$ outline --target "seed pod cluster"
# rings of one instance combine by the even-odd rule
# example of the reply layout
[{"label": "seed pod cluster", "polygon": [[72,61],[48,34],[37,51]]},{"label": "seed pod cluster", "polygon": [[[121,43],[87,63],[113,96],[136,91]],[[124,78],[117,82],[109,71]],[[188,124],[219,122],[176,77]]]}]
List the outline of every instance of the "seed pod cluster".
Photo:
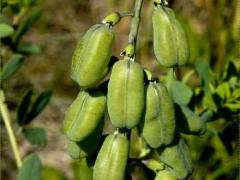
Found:
[{"label": "seed pod cluster", "polygon": [[129,145],[129,141],[126,135],[117,132],[114,134],[108,135],[104,141],[104,142],[98,154],[93,170],[93,180],[108,180],[106,179],[124,180],[125,178],[125,171],[127,163],[128,157]]},{"label": "seed pod cluster", "polygon": [[145,112],[143,117],[143,121],[141,125],[141,129],[143,138],[144,138],[149,145],[149,146],[153,148],[157,148],[163,145],[168,145],[173,141],[175,133],[175,121],[174,106],[172,100],[167,91],[167,88],[161,83],[151,82],[147,85],[146,90],[146,101]]},{"label": "seed pod cluster", "polygon": [[160,64],[166,67],[174,67],[181,66],[187,63],[189,56],[189,47],[186,35],[181,25],[176,18],[174,13],[172,9],[166,7],[159,4],[158,5],[157,3],[152,16],[153,34],[153,40],[154,52],[156,57]]},{"label": "seed pod cluster", "polygon": [[93,133],[100,122],[104,117],[104,115],[106,107],[106,97],[102,92],[98,91],[92,93],[90,92],[85,91],[81,91],[78,95],[76,99],[71,105],[67,111],[64,122],[64,130],[68,138],[73,141],[81,141]]},{"label": "seed pod cluster", "polygon": [[95,85],[107,74],[108,70],[108,64],[110,60],[113,43],[114,39],[114,35],[110,27],[104,24],[98,24],[91,27],[86,33],[78,44],[76,49],[73,54],[71,70],[71,76],[73,80],[77,82],[80,86],[85,88],[87,87],[91,87]]},{"label": "seed pod cluster", "polygon": [[166,168],[175,178],[180,179],[185,179],[191,174],[193,169],[192,164],[190,153],[185,141],[181,138],[175,141],[173,145],[170,146],[165,148],[159,153],[160,155],[159,157],[161,161],[165,163],[167,165]]},{"label": "seed pod cluster", "polygon": [[[96,158],[93,168],[93,180],[106,180],[110,179],[123,180],[126,178],[126,169],[130,150],[129,133],[134,128],[138,131],[137,136],[144,140],[144,149],[139,156],[133,156],[143,158],[153,151],[159,153],[159,158],[154,160],[158,162],[162,161],[164,168],[156,172],[155,180],[162,179],[185,179],[192,171],[192,167],[191,160],[188,149],[183,139],[176,136],[179,132],[190,134],[203,134],[206,128],[197,115],[192,112],[187,106],[174,107],[173,101],[169,94],[165,85],[153,78],[149,70],[143,70],[140,64],[134,61],[135,46],[129,43],[122,54],[124,59],[113,63],[109,63],[112,52],[112,48],[114,40],[114,35],[111,29],[114,25],[120,21],[121,17],[119,13],[112,13],[104,19],[102,24],[98,24],[91,27],[86,33],[78,44],[72,58],[71,75],[72,79],[78,83],[81,89],[77,97],[67,110],[64,121],[64,132],[67,137],[67,150],[69,154],[73,159],[92,158]],[[173,11],[159,4],[167,4],[166,0],[155,0],[156,6],[152,19],[153,23],[154,47],[154,51],[157,58],[161,64],[167,67],[174,67],[184,65],[188,58],[189,51],[186,36],[181,26],[175,17]],[[113,133],[108,134],[103,143],[101,144],[106,108],[108,113],[111,123],[117,130]],[[111,69],[111,74],[106,87],[99,83]],[[179,116],[179,109],[183,115]],[[100,149],[98,153],[95,152]]]},{"label": "seed pod cluster", "polygon": [[107,98],[108,110],[111,121],[114,126],[118,128],[126,128],[131,129],[137,126],[141,118],[144,106],[144,74],[141,66],[137,63],[130,60],[121,60],[114,64],[113,68],[108,87],[108,94]]}]

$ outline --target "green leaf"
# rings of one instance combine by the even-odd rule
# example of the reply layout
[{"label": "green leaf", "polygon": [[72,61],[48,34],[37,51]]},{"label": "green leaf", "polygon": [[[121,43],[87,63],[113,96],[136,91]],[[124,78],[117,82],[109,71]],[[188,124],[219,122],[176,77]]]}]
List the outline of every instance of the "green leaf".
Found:
[{"label": "green leaf", "polygon": [[26,6],[34,6],[32,5],[36,4],[37,0],[22,0],[23,5]]},{"label": "green leaf", "polygon": [[0,80],[3,81],[7,79],[13,75],[21,66],[24,60],[22,55],[18,54],[14,55],[13,55],[9,61],[5,64],[2,71],[0,75]]},{"label": "green leaf", "polygon": [[216,104],[215,103],[215,102],[211,94],[205,94],[204,98],[203,99],[203,103],[204,107],[209,109],[213,111],[213,112],[217,112],[217,108],[218,109]]},{"label": "green leaf", "polygon": [[231,89],[235,89],[238,85],[240,81],[239,80],[237,76],[235,77],[234,75],[233,77],[230,77],[229,81],[228,79],[229,86],[230,84]]},{"label": "green leaf", "polygon": [[0,38],[4,38],[10,36],[14,31],[13,27],[9,26],[11,25],[5,24],[0,24]]},{"label": "green leaf", "polygon": [[0,24],[10,24],[9,20],[8,19],[4,14],[0,13]]},{"label": "green leaf", "polygon": [[6,0],[9,5],[11,5],[19,3],[20,0]]},{"label": "green leaf", "polygon": [[238,112],[240,108],[240,101],[237,101],[233,103],[227,103],[223,105],[223,107],[227,107],[229,109],[234,112]]},{"label": "green leaf", "polygon": [[41,113],[44,108],[45,108],[49,101],[52,95],[52,92],[48,90],[43,92],[42,92],[37,98],[33,105],[33,106],[25,122],[23,123],[26,124],[27,124],[34,118],[39,114]]},{"label": "green leaf", "polygon": [[24,136],[25,136],[30,143],[34,145],[45,146],[47,145],[47,136],[45,130],[42,128],[25,128],[23,131]]},{"label": "green leaf", "polygon": [[212,77],[211,70],[209,64],[205,61],[201,59],[197,60],[195,63],[195,67],[198,73],[203,80],[204,82],[204,86],[205,90],[209,91],[207,90],[209,90],[209,86],[208,86],[211,80],[211,75]]},{"label": "green leaf", "polygon": [[20,126],[24,125],[24,122],[27,117],[27,112],[29,108],[30,102],[33,92],[32,90],[28,90],[26,94],[24,96],[19,106],[18,111],[17,117],[18,123]]},{"label": "green leaf", "polygon": [[38,45],[30,43],[20,43],[17,48],[17,52],[24,54],[39,54],[41,51],[41,49]]},{"label": "green leaf", "polygon": [[72,179],[77,180],[92,180],[93,172],[91,168],[89,167],[88,166],[86,160],[87,159],[82,159],[79,161],[77,161],[73,164],[74,178]]},{"label": "green leaf", "polygon": [[183,104],[187,105],[190,101],[193,94],[192,90],[186,85],[183,83],[179,81],[173,81],[170,86],[169,92],[174,101],[175,102],[179,104]]},{"label": "green leaf", "polygon": [[42,165],[41,162],[40,158],[35,154],[30,154],[32,155],[27,156],[24,160],[22,165],[18,173],[18,180],[40,180],[41,178]]},{"label": "green leaf", "polygon": [[17,30],[13,38],[13,41],[15,45],[18,44],[23,35],[27,33],[34,23],[39,19],[41,15],[41,11],[38,11],[31,14],[31,15],[26,18],[24,22],[23,21]]},{"label": "green leaf", "polygon": [[236,98],[236,100],[239,99],[240,101],[240,88],[239,88],[237,89],[236,89],[232,92],[231,97],[231,98],[235,100]]},{"label": "green leaf", "polygon": [[234,63],[231,61],[230,61],[227,66],[227,67],[224,72],[223,76],[223,80],[226,81],[228,81],[231,77],[236,76],[237,77],[238,76],[238,72],[236,67]]},{"label": "green leaf", "polygon": [[148,159],[146,160],[142,160],[142,163],[148,168],[155,172],[159,172],[157,171],[162,170],[164,169],[164,164],[162,162],[152,159]]},{"label": "green leaf", "polygon": [[222,100],[228,100],[226,99],[230,98],[231,92],[229,84],[226,82],[225,82],[221,84],[216,88],[216,93],[220,96]]},{"label": "green leaf", "polygon": [[63,172],[59,170],[54,168],[55,167],[45,166],[44,166],[42,171],[42,175],[41,180],[67,180],[67,178],[65,177]]},{"label": "green leaf", "polygon": [[129,157],[133,159],[141,159],[147,156],[151,151],[149,147],[148,147],[146,143],[141,136],[139,136],[138,130],[137,128],[133,128],[131,131],[130,144]]}]

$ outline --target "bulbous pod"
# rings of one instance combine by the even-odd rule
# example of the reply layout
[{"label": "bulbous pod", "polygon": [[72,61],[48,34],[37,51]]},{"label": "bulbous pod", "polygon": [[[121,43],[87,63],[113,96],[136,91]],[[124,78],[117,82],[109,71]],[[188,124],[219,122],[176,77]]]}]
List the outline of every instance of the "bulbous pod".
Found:
[{"label": "bulbous pod", "polygon": [[91,27],[86,33],[78,44],[74,52],[72,59],[71,72],[71,76],[73,80],[77,82],[80,86],[85,88],[93,86],[97,83],[105,76],[108,71],[108,64],[110,60],[112,49],[114,39],[114,35],[111,29],[107,25],[103,24],[98,24]]},{"label": "bulbous pod", "polygon": [[67,110],[66,115],[64,121],[64,131],[68,138],[73,141],[81,141],[87,137],[94,132],[97,126],[102,119],[103,119],[106,107],[106,97],[102,92],[98,91],[93,92],[81,91],[78,95],[77,97]]},{"label": "bulbous pod", "polygon": [[176,123],[175,122],[175,118],[174,105],[172,100],[164,84],[160,83],[152,82],[150,82],[148,86],[146,88],[146,101],[145,110],[143,118],[143,120],[140,125],[141,134],[150,147],[155,148],[157,148],[164,145],[169,145],[174,140]]},{"label": "bulbous pod", "polygon": [[185,179],[191,174],[193,170],[191,158],[189,150],[184,140],[185,139],[179,139],[172,145],[163,149],[164,150],[160,152],[160,157],[159,155],[160,161],[161,161],[166,164],[166,170],[168,170],[175,178],[180,179]]},{"label": "bulbous pod", "polygon": [[177,179],[173,176],[172,175],[169,171],[165,170],[162,170],[158,172],[154,180],[175,180]]},{"label": "bulbous pod", "polygon": [[118,128],[126,128],[130,129],[136,127],[139,122],[141,118],[144,106],[144,74],[142,69],[140,65],[136,62],[129,60],[121,60],[115,63],[113,67],[112,72],[108,86],[108,94],[107,98],[108,110],[111,121],[113,125]]},{"label": "bulbous pod", "polygon": [[205,122],[201,120],[199,116],[196,114],[189,108],[185,105],[181,104],[175,104],[175,109],[177,120],[177,126],[178,130],[182,133],[188,134],[199,135],[203,135],[206,131],[207,130]]},{"label": "bulbous pod", "polygon": [[125,171],[127,163],[128,157],[129,145],[129,141],[127,137],[123,134],[118,133],[116,134],[108,135],[104,141],[104,142],[100,150],[95,163],[93,170],[93,180],[124,180],[125,176]]},{"label": "bulbous pod", "polygon": [[153,40],[154,52],[156,57],[160,64],[166,67],[172,67],[181,66],[185,64],[186,64],[189,58],[189,47],[187,37],[185,32],[183,28],[176,18],[172,9],[166,7],[160,6],[159,6],[155,8],[155,9],[152,16],[153,32]]},{"label": "bulbous pod", "polygon": [[78,142],[72,141],[68,139],[67,142],[67,151],[70,156],[74,159],[79,159],[84,158],[90,155],[96,151],[99,145],[103,129],[104,125],[104,118],[98,125],[94,132],[87,137],[83,140]]}]

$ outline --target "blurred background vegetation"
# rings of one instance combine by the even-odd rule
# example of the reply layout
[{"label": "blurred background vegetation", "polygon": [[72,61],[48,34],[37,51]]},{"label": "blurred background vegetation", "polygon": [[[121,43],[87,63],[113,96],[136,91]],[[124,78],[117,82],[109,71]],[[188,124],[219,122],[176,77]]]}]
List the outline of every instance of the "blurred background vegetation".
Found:
[{"label": "blurred background vegetation", "polygon": [[[52,180],[63,179],[79,179],[79,169],[84,167],[83,163],[74,163],[66,152],[66,138],[63,134],[62,124],[65,112],[67,108],[76,96],[79,90],[78,86],[70,79],[70,71],[71,59],[76,43],[80,39],[90,26],[99,22],[108,14],[114,11],[123,12],[131,12],[134,1],[126,0],[119,1],[115,0],[7,0],[1,0],[1,23],[9,24],[16,31],[9,37],[1,37],[1,67],[8,62],[9,58],[15,53],[21,53],[24,59],[18,72],[4,84],[4,90],[6,94],[7,103],[10,110],[14,129],[17,135],[18,143],[20,147],[20,153],[22,157],[32,152],[38,153],[44,165],[43,178]],[[204,102],[201,93],[205,82],[212,82],[212,91],[225,82],[229,82],[231,78],[226,76],[230,75],[239,78],[240,58],[240,45],[239,41],[240,33],[240,0],[169,0],[169,6],[174,9],[177,15],[187,32],[191,50],[191,57],[188,65],[179,69],[176,74],[180,80],[191,72],[187,83],[194,93],[190,105],[194,102],[194,107],[200,115],[208,104]],[[191,136],[186,138],[191,151],[194,164],[194,173],[190,179],[239,179],[239,122],[239,104],[222,116],[209,123],[209,131],[202,137]],[[21,134],[15,117],[20,101],[30,88],[36,95],[47,89],[52,90],[52,97],[50,103],[31,125],[31,127],[43,127],[46,131],[48,143],[43,142],[42,146],[32,145]],[[138,41],[137,56],[136,60],[146,67],[152,70],[154,75],[163,79],[168,72],[166,68],[161,67],[157,62],[153,53],[151,16],[153,9],[152,1],[144,0],[140,30]],[[16,179],[17,169],[4,125],[1,120],[1,161],[0,165],[1,179]],[[113,55],[118,57],[127,42],[129,27],[131,18],[126,17],[113,30],[116,34],[116,40]],[[133,175],[134,179],[147,179],[140,165]],[[19,27],[28,17],[32,17],[26,31],[20,31]],[[239,87],[238,78],[230,88],[229,93],[233,94],[234,90]],[[239,103],[240,91],[236,91],[235,95],[237,100],[234,104]],[[207,62],[200,69],[194,68],[201,66],[201,62]],[[114,130],[107,126],[105,132]],[[201,77],[201,71],[206,76]],[[208,81],[206,75],[211,76]],[[234,63],[228,65],[229,61]],[[226,93],[226,88],[222,94]],[[227,73],[225,77],[221,76]]]}]

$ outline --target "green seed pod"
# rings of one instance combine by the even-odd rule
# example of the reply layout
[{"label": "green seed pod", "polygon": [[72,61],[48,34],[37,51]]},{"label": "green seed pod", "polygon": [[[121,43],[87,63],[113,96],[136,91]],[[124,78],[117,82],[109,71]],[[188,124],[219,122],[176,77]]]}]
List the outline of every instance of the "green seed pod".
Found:
[{"label": "green seed pod", "polygon": [[158,172],[155,178],[155,180],[176,180],[176,179],[169,171],[165,170],[162,170]]},{"label": "green seed pod", "polygon": [[95,131],[83,140],[79,142],[72,141],[68,139],[67,142],[67,150],[69,155],[74,159],[79,159],[84,158],[90,155],[97,150],[97,149],[99,145],[103,129],[104,125],[104,120],[102,120],[98,125]]},{"label": "green seed pod", "polygon": [[190,109],[185,105],[180,104],[182,105],[175,104],[175,109],[177,120],[177,126],[178,130],[182,133],[188,134],[199,135],[203,135],[206,131],[206,125],[204,121],[200,119],[201,118],[197,115]]},{"label": "green seed pod", "polygon": [[73,55],[72,62],[71,71],[71,75],[72,79],[78,83],[82,87],[90,87],[95,85],[105,76],[108,71],[108,64],[110,60],[113,43],[114,39],[114,35],[111,29],[106,25],[102,24],[98,24],[91,27],[83,37],[81,41],[78,44]]},{"label": "green seed pod", "polygon": [[186,35],[184,30],[181,25],[175,17],[173,10],[169,8],[161,6],[157,6],[154,11],[152,16],[153,32],[153,40],[154,52],[156,57],[160,64],[166,67],[172,67],[181,66],[187,63],[189,56],[189,47]]},{"label": "green seed pod", "polygon": [[152,82],[150,82],[148,86],[146,88],[146,100],[145,111],[144,115],[143,120],[140,125],[141,133],[142,136],[146,141],[149,145],[149,146],[153,148],[157,148],[164,145],[169,145],[174,140],[175,132],[175,126],[176,128],[175,122],[174,105],[172,100],[167,91],[167,89],[164,84],[160,83]]},{"label": "green seed pod", "polygon": [[168,2],[165,0],[153,0],[154,4],[157,5],[168,5]]},{"label": "green seed pod", "polygon": [[139,122],[141,118],[144,106],[144,74],[142,69],[140,65],[134,61],[128,60],[121,60],[115,63],[113,67],[112,72],[108,86],[108,96],[107,98],[108,110],[111,121],[114,126],[120,128],[126,128],[130,129],[136,127]]},{"label": "green seed pod", "polygon": [[170,171],[170,172],[175,178],[180,179],[185,179],[191,174],[193,169],[192,167],[192,163],[190,153],[188,148],[183,138],[179,139],[172,145],[163,149],[164,150],[160,152],[160,160],[164,163],[166,164],[166,170]]},{"label": "green seed pod", "polygon": [[114,26],[115,25],[121,20],[121,16],[120,13],[116,12],[112,13],[105,17],[102,21],[102,23],[109,24],[111,25],[109,26]]},{"label": "green seed pod", "polygon": [[107,136],[100,150],[95,163],[93,170],[93,180],[120,180],[124,180],[125,176],[125,171],[127,163],[128,158],[129,144],[128,138],[124,134],[116,133],[117,134],[109,135]]},{"label": "green seed pod", "polygon": [[106,97],[102,92],[98,91],[93,92],[81,91],[78,95],[77,97],[68,109],[65,117],[64,124],[64,131],[69,139],[73,141],[81,141],[93,133],[100,121],[103,119],[106,107]]}]

